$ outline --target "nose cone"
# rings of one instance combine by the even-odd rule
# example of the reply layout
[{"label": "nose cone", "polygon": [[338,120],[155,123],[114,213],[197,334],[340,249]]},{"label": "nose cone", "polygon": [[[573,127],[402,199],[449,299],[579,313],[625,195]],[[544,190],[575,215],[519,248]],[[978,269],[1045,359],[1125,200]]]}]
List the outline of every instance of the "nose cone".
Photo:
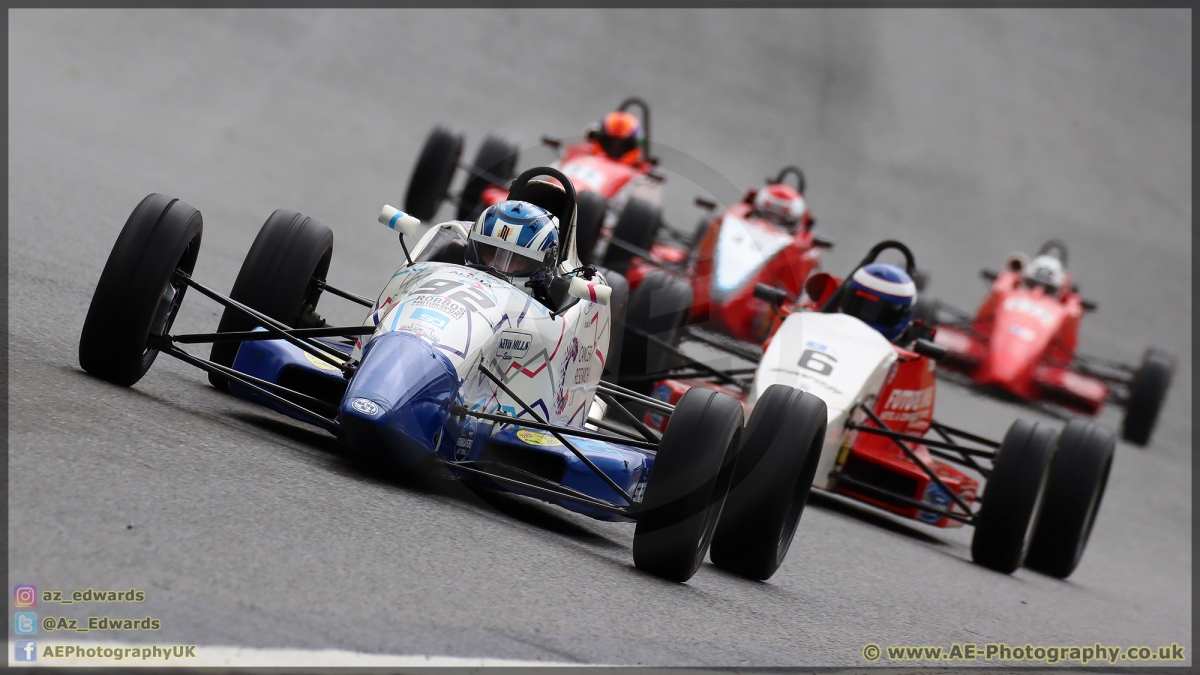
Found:
[{"label": "nose cone", "polygon": [[459,387],[459,379],[453,366],[447,358],[421,338],[405,332],[392,332],[380,336],[368,344],[361,363],[342,400],[339,416],[344,442],[362,456],[377,457],[402,468],[412,467],[430,458],[436,450]]}]

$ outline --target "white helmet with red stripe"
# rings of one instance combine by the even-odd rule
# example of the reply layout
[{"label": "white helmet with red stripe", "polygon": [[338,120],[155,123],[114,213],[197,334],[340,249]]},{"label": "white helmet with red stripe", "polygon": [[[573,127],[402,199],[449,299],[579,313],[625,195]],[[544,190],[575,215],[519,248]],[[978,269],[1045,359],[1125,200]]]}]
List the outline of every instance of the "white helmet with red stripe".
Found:
[{"label": "white helmet with red stripe", "polygon": [[757,191],[753,203],[756,215],[766,218],[788,229],[794,229],[806,211],[806,204],[800,193],[790,186],[782,183],[768,185]]}]

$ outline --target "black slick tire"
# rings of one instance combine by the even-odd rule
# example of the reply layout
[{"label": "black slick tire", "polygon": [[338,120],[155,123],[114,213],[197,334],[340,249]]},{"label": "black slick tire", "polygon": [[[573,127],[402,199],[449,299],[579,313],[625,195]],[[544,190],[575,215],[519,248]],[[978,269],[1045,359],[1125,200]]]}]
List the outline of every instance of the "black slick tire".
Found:
[{"label": "black slick tire", "polygon": [[406,212],[422,221],[427,221],[433,218],[447,195],[462,152],[463,144],[463,136],[440,125],[433,128],[427,137],[412,171],[404,202]]},{"label": "black slick tire", "polygon": [[1115,452],[1116,435],[1111,431],[1086,420],[1073,420],[1067,424],[1059,435],[1058,448],[1051,466],[1040,510],[1024,563],[1026,567],[1063,580],[1076,569],[1087,544],[1105,489]]},{"label": "black slick tire", "polygon": [[1020,566],[1025,555],[1056,447],[1057,435],[1052,428],[1026,420],[1016,420],[1008,430],[997,453],[991,474],[985,486],[972,540],[972,559],[979,565],[1009,575]]},{"label": "black slick tire", "polygon": [[683,582],[691,578],[699,568],[710,545],[734,472],[742,433],[743,415],[741,404],[727,395],[704,388],[693,388],[684,394],[675,409],[656,453],[637,520],[633,544],[634,563],[638,568],[669,580]]},{"label": "black slick tire", "polygon": [[1121,437],[1136,445],[1143,446],[1148,444],[1172,380],[1175,364],[1175,358],[1164,350],[1152,347],[1146,350],[1139,368],[1135,373],[1129,386],[1129,393],[1122,428]]},{"label": "black slick tire", "polygon": [[[315,312],[322,290],[315,282],[326,278],[333,252],[333,234],[330,229],[314,219],[297,212],[280,209],[273,212],[261,228],[243,262],[229,297],[292,328],[320,327],[325,324]],[[238,332],[252,330],[261,324],[238,309],[225,308],[216,332]],[[241,342],[219,342],[213,344],[209,359],[228,368],[233,362]],[[228,380],[220,375],[209,373],[210,382],[220,389],[227,389]]]},{"label": "black slick tire", "polygon": [[675,356],[646,336],[653,336],[673,346],[678,346],[682,328],[688,319],[693,299],[692,290],[688,283],[660,270],[654,270],[645,276],[640,285],[631,293],[625,317],[625,328],[621,347],[619,372],[623,385],[643,393],[649,393],[653,387],[653,381],[625,381],[630,377],[639,377],[667,370]]},{"label": "black slick tire", "polygon": [[490,185],[507,189],[507,183],[513,179],[518,160],[519,148],[514,144],[502,138],[494,136],[487,136],[476,155],[473,165],[477,170],[491,175],[503,182],[496,185],[479,176],[470,175],[460,195],[456,218],[465,221],[474,221],[482,210],[481,200],[483,191]]},{"label": "black slick tire", "polygon": [[759,581],[769,579],[783,562],[792,541],[812,486],[825,437],[827,422],[826,403],[815,395],[782,385],[771,385],[756,403],[745,430],[731,489],[713,539],[710,554],[713,565],[742,576]]},{"label": "black slick tire", "polygon": [[575,237],[577,252],[580,259],[585,265],[593,262],[593,252],[601,231],[607,210],[607,201],[603,195],[589,191],[582,191],[577,196],[577,212]]},{"label": "black slick tire", "polygon": [[[613,229],[612,239],[625,242],[637,248],[648,251],[652,245],[661,222],[661,212],[658,206],[639,198],[631,198],[621,212]],[[604,266],[624,274],[636,254],[621,247],[610,240],[603,259]]]},{"label": "black slick tire", "polygon": [[175,318],[187,287],[174,276],[177,270],[190,275],[194,268],[201,243],[203,225],[201,213],[189,204],[155,192],[147,196],[132,211],[111,251],[93,296],[81,333],[79,345],[79,363],[86,372],[118,385],[131,387],[147,372],[159,352],[147,346],[150,336],[167,334]]}]

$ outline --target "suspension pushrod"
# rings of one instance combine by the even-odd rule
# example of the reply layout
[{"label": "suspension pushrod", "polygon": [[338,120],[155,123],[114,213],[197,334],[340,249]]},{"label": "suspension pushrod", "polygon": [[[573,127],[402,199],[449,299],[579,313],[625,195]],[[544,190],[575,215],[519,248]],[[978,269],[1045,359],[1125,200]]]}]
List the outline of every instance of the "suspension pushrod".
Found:
[{"label": "suspension pushrod", "polygon": [[744,392],[748,392],[749,388],[746,384],[709,365],[699,361],[689,356],[677,347],[639,328],[628,325],[624,328],[656,344],[685,362],[679,367],[692,367],[706,372],[721,381],[732,385],[740,389]]},{"label": "suspension pushrod", "polygon": [[896,500],[925,511],[932,512],[966,524],[973,524],[973,516],[956,513],[901,495],[862,481],[840,472],[834,472],[829,476],[857,488]]},{"label": "suspension pushrod", "polygon": [[[947,452],[944,458],[953,461],[964,463],[981,474],[986,478],[990,478],[991,471],[983,468],[967,453],[960,450],[958,458],[951,458]],[[940,435],[947,443],[955,444],[952,437],[941,429],[937,427],[933,427],[934,431]],[[929,450],[937,456],[934,449]]]},{"label": "suspension pushrod", "polygon": [[943,449],[952,450],[986,458],[994,458],[995,451],[971,448],[957,444],[944,442],[933,439],[904,434],[887,428],[883,429],[856,423],[849,423],[846,428],[853,429],[888,437],[897,440],[905,441]]},{"label": "suspension pushrod", "polygon": [[638,433],[631,432],[616,425],[590,417],[586,421],[586,422],[600,428],[631,439],[640,441],[642,437]]},{"label": "suspension pushrod", "polygon": [[[173,345],[159,351],[209,372],[222,375],[242,385],[271,400],[308,417],[317,425],[336,435],[338,431],[338,425],[335,420],[323,416],[301,405],[274,393],[262,385],[278,386],[208,360],[196,357],[177,347]],[[297,395],[326,406],[330,404],[292,390],[286,390]]]},{"label": "suspension pushrod", "polygon": [[651,252],[636,246],[624,240],[614,237],[609,240],[609,245],[616,245],[617,247],[634,254],[645,262],[666,271],[674,273],[681,273],[686,269],[684,265],[679,263],[671,263],[654,259]]},{"label": "suspension pushrod", "polygon": [[[564,437],[556,428],[548,427],[548,431],[584,463],[632,506],[636,502],[629,494]],[[496,376],[481,363],[478,367],[480,371],[526,411],[535,421],[546,424],[542,418]]]},{"label": "suspension pushrod", "polygon": [[931,425],[942,432],[967,440],[994,448],[999,448],[1001,443],[969,433],[940,423],[935,420],[931,420]]},{"label": "suspension pushrod", "polygon": [[631,412],[610,395],[602,392],[597,392],[597,396],[611,408],[613,408],[622,418],[633,426],[648,442],[657,446],[661,441],[661,437],[658,436]]},{"label": "suspension pushrod", "polygon": [[[889,436],[894,443],[901,448],[908,458],[916,464],[960,507],[967,513],[971,512],[970,507],[939,478],[934,471],[925,464],[905,442],[896,437],[889,434],[882,434]],[[886,426],[869,407],[860,403],[858,407],[865,412],[880,429],[886,429]],[[917,442],[922,442],[919,438]]]},{"label": "suspension pushrod", "polygon": [[375,303],[366,297],[338,289],[330,285],[325,281],[321,279],[316,279],[316,284],[318,288],[354,302],[361,305],[369,307],[373,307]]},{"label": "suspension pushrod", "polygon": [[639,403],[645,407],[651,408],[668,415],[674,413],[674,406],[662,401],[608,382],[602,380],[599,384],[599,391],[602,391],[616,398],[621,398]]},{"label": "suspension pushrod", "polygon": [[[274,333],[259,331],[240,331],[233,332],[190,334],[163,337],[179,344],[186,344],[274,340],[279,339]],[[376,328],[371,326],[354,326],[350,327],[330,327],[299,329],[289,329],[288,332],[295,337],[307,338],[324,337],[342,337],[372,334]]]},{"label": "suspension pushrod", "polygon": [[184,283],[217,302],[228,307],[231,307],[243,312],[262,323],[264,328],[308,353],[327,362],[336,367],[344,373],[352,372],[351,368],[345,364],[345,355],[330,347],[314,342],[308,342],[288,334],[292,329],[284,324],[243,304],[209,289],[193,279],[187,274],[177,269],[176,273]]},{"label": "suspension pushrod", "polygon": [[649,443],[644,441],[625,438],[583,429],[564,428],[559,426],[532,420],[518,418],[506,415],[499,415],[469,410],[461,406],[455,406],[454,413],[511,425],[547,431],[560,430],[567,435],[589,439],[615,442],[652,450],[657,447],[657,442]]}]

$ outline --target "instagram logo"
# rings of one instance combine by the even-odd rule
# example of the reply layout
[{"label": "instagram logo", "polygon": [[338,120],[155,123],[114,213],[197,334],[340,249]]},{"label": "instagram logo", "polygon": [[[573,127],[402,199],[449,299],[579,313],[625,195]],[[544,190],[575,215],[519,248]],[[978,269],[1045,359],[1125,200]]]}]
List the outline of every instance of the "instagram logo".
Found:
[{"label": "instagram logo", "polygon": [[36,587],[32,585],[17,585],[14,589],[14,605],[17,607],[35,607],[37,603],[37,594]]}]

